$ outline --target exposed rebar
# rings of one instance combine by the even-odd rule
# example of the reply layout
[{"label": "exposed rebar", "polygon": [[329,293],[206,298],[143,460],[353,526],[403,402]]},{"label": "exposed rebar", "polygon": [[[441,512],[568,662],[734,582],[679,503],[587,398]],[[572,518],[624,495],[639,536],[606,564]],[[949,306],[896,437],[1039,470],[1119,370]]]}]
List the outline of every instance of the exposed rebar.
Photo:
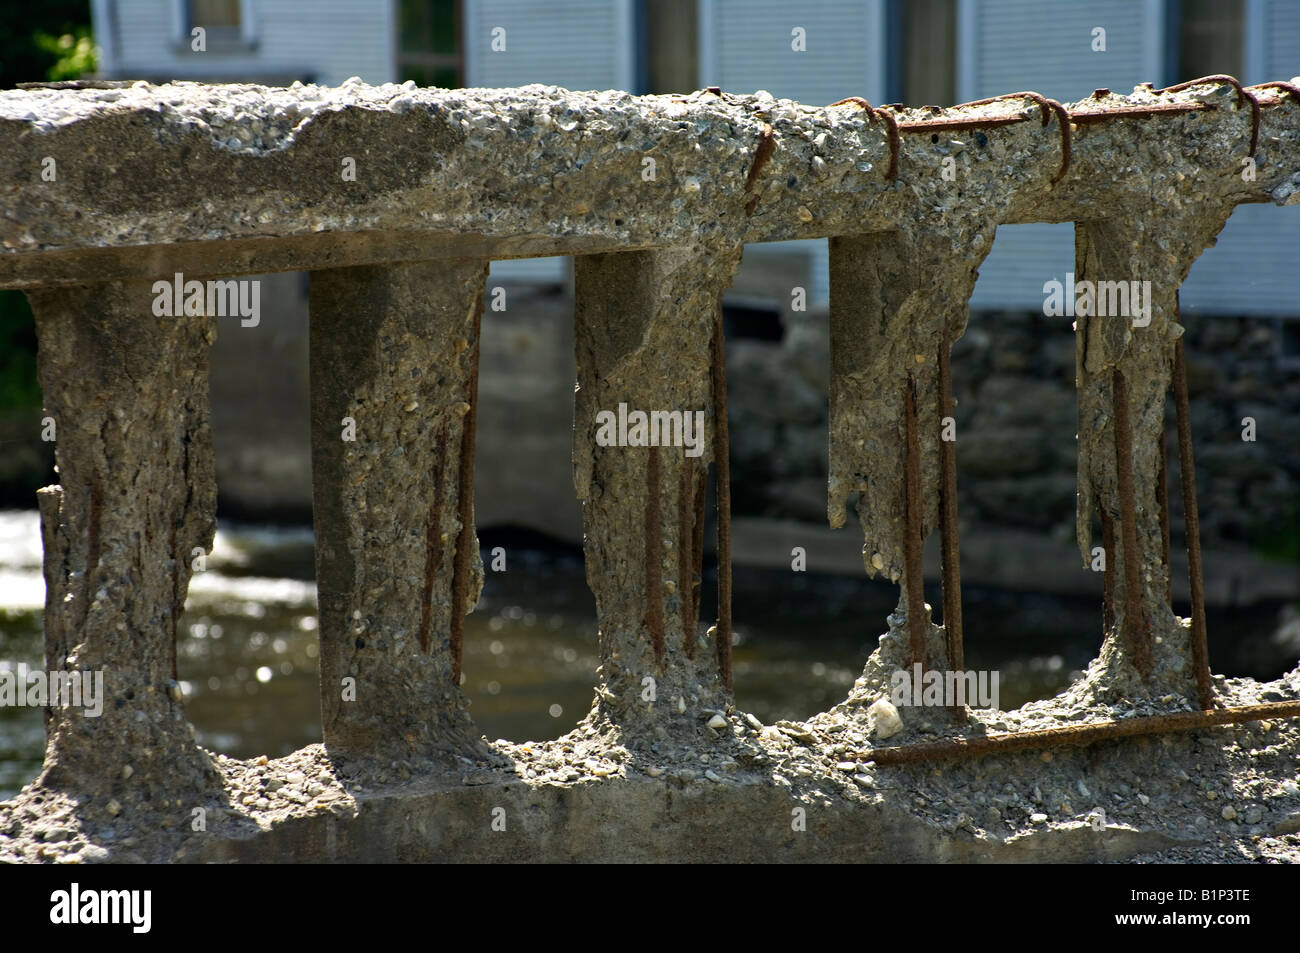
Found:
[{"label": "exposed rebar", "polygon": [[1159,439],[1158,464],[1156,494],[1159,511],[1162,546],[1162,565],[1165,576],[1165,603],[1172,606],[1172,571],[1170,563],[1171,546],[1167,483],[1167,451],[1164,415],[1162,411]]},{"label": "exposed rebar", "polygon": [[427,653],[429,649],[435,579],[442,562],[444,546],[441,536],[441,514],[445,475],[446,433],[444,426],[438,426],[435,438],[433,485],[432,500],[426,526],[426,560],[419,635],[419,644],[422,652]]},{"label": "exposed rebar", "polygon": [[[1173,387],[1177,419],[1179,452],[1191,605],[1191,635],[1193,660],[1199,704],[1206,710],[1213,706],[1213,692],[1209,667],[1198,512],[1189,402],[1183,344],[1181,337],[1175,343],[1173,373]],[[1176,317],[1180,314],[1176,307]]]},{"label": "exposed rebar", "polygon": [[678,578],[677,585],[682,625],[682,648],[688,658],[693,658],[696,624],[694,613],[694,548],[693,544],[694,530],[692,519],[694,500],[694,458],[684,456],[678,498],[678,529],[676,542],[678,554]]},{"label": "exposed rebar", "polygon": [[921,664],[924,670],[926,663],[926,626],[923,580],[923,541],[920,460],[920,451],[914,378],[909,374],[903,389],[905,433],[905,478],[904,487],[905,551],[905,582],[908,607],[908,625],[912,665]]},{"label": "exposed rebar", "polygon": [[1121,510],[1120,527],[1122,542],[1124,581],[1124,643],[1130,659],[1135,668],[1144,678],[1150,675],[1153,663],[1150,628],[1142,609],[1140,563],[1134,494],[1132,439],[1126,379],[1118,366],[1112,373],[1116,474],[1116,487]]},{"label": "exposed rebar", "polygon": [[724,330],[721,302],[716,311],[712,353],[712,383],[715,419],[714,434],[714,455],[716,471],[718,594],[718,618],[715,635],[720,678],[727,691],[732,690],[731,644],[731,581],[730,483]]},{"label": "exposed rebar", "polygon": [[[956,482],[955,442],[943,439],[944,418],[951,418],[955,422],[950,365],[950,346],[946,332],[939,346],[938,362],[940,397],[939,441],[941,474],[940,495],[940,517],[942,576],[943,616],[949,671],[962,671],[964,667],[958,513]],[[949,710],[958,723],[964,723],[967,718],[966,705],[954,705]]]},{"label": "exposed rebar", "polygon": [[947,741],[875,748],[856,754],[856,760],[884,765],[958,758],[965,758],[1058,746],[1080,746],[1117,738],[1177,731],[1183,731],[1283,717],[1300,717],[1300,701],[1286,701],[1204,711],[1182,712],[1073,726],[957,739]]},{"label": "exposed rebar", "polygon": [[453,585],[450,627],[450,651],[453,669],[453,683],[459,685],[461,676],[465,617],[469,610],[468,597],[473,551],[478,546],[473,531],[473,504],[481,322],[483,299],[481,293],[477,299],[474,312],[472,333],[473,339],[469,353],[470,369],[467,391],[468,410],[464,418],[460,452],[458,482],[458,513],[460,524],[453,560]]},{"label": "exposed rebar", "polygon": [[645,568],[645,622],[651,638],[656,664],[662,667],[665,653],[665,646],[663,622],[662,539],[663,532],[660,507],[660,471],[659,448],[651,445],[648,449],[646,486],[647,493],[644,522],[645,546],[644,550]]}]

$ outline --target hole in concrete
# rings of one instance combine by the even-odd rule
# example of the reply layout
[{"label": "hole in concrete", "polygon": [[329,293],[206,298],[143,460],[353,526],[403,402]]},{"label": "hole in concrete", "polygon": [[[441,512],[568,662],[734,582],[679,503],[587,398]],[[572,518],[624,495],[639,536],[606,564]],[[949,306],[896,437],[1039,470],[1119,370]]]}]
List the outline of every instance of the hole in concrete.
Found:
[{"label": "hole in concrete", "polygon": [[472,703],[470,711],[480,730],[490,739],[548,740],[569,731],[591,708],[598,656],[594,600],[587,586],[581,547],[583,515],[573,490],[572,445],[574,359],[572,278],[567,259],[540,259],[521,262],[494,262],[486,287],[482,325],[475,472],[475,508],[485,583],[479,604],[466,620],[462,690]]},{"label": "hole in concrete", "polygon": [[[860,672],[897,601],[897,586],[864,578],[857,518],[851,504],[846,529],[831,531],[826,524],[827,493],[829,334],[827,291],[829,276],[825,241],[748,245],[733,288],[738,299],[778,307],[786,331],[778,342],[728,333],[726,353],[732,477],[733,545],[733,679],[738,706],[766,721],[806,718],[841,701]],[[706,562],[701,618],[706,626],[716,619],[716,562]],[[712,552],[715,515],[711,501],[707,538]]]},{"label": "hole in concrete", "polygon": [[178,622],[178,673],[188,715],[203,746],[234,757],[279,756],[321,740],[313,547],[311,528],[310,416],[307,371],[308,341],[308,276],[301,272],[247,277],[260,282],[260,322],[244,327],[238,318],[217,318],[217,339],[211,350],[211,414],[218,489],[218,531],[204,569],[193,574],[184,612]]},{"label": "hole in concrete", "polygon": [[[965,669],[1000,672],[1000,707],[1007,710],[1060,692],[1095,656],[1102,642],[1100,576],[1083,569],[1075,540],[1077,398],[1075,388],[1075,339],[1070,316],[1044,316],[1045,283],[1054,280],[1066,285],[1075,267],[1072,224],[1000,226],[992,252],[980,267],[966,333],[954,345],[951,363],[955,402],[957,479],[962,565]],[[942,600],[937,586],[927,585],[927,597],[938,610]],[[938,556],[937,534],[928,541]]]}]

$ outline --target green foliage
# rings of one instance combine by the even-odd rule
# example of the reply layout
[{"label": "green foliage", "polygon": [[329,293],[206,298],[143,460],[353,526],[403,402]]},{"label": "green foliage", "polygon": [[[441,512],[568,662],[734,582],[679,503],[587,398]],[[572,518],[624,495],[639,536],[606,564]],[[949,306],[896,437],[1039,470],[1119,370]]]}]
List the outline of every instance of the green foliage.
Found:
[{"label": "green foliage", "polygon": [[16,411],[39,410],[42,405],[42,397],[36,371],[36,344],[34,320],[25,295],[18,291],[0,291],[0,411]]},{"label": "green foliage", "polygon": [[38,47],[58,59],[47,71],[46,77],[51,81],[70,80],[97,71],[98,53],[88,27],[79,27],[73,32],[55,36],[38,29],[33,36]]},{"label": "green foliage", "polygon": [[1292,500],[1283,512],[1270,514],[1269,518],[1255,521],[1250,537],[1257,554],[1272,561],[1290,564],[1300,564],[1300,501]]},{"label": "green foliage", "polygon": [[71,37],[74,52],[79,35],[89,35],[91,19],[89,0],[40,0],[36,3],[25,0],[0,0],[0,88],[11,88],[18,83],[48,81],[52,76],[52,72],[70,51],[45,49],[40,45],[36,35],[43,34],[58,39],[66,35]]}]

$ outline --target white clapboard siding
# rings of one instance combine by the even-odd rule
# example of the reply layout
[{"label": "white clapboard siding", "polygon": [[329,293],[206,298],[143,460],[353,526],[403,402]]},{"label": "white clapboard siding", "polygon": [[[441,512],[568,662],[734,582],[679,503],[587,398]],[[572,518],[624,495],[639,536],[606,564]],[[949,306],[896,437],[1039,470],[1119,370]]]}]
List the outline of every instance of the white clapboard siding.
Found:
[{"label": "white clapboard siding", "polygon": [[[538,84],[559,86],[573,90],[598,90],[617,89],[636,93],[636,43],[632,0],[464,0],[464,43],[467,86],[477,87],[510,87]],[[565,280],[567,260],[561,257],[492,262],[491,277],[497,280],[552,283]],[[493,50],[493,34],[497,29],[504,30],[504,50]]]},{"label": "white clapboard siding", "polygon": [[117,78],[193,78],[233,81],[310,77],[324,85],[338,85],[354,74],[369,83],[380,84],[395,80],[393,0],[314,0],[308,6],[298,0],[242,0],[242,19],[252,44],[228,51],[210,43],[206,53],[191,52],[186,24],[186,0],[95,0],[91,8],[95,37],[105,51],[104,74]]},{"label": "white clapboard siding", "polygon": [[[1085,4],[1072,0],[958,0],[958,99],[967,101],[1029,89],[1063,102],[1078,101],[1102,86],[1124,94],[1143,81],[1160,85],[1163,79],[1163,0],[1094,0]],[[1067,223],[1000,227],[991,255],[982,263],[971,307],[987,309],[1041,309],[1044,283],[1074,269],[1073,226]],[[1104,28],[1106,52],[1093,52],[1093,29]]]},{"label": "white clapboard siding", "polygon": [[[765,90],[775,97],[821,107],[849,96],[861,96],[874,104],[885,101],[887,53],[884,0],[811,0],[795,4],[779,0],[698,0],[700,87],[715,85],[730,93],[747,94]],[[810,281],[808,296],[810,306],[826,305],[829,296],[827,242],[821,240],[774,243],[749,255],[759,261],[764,253],[803,253],[809,255]],[[791,48],[795,27],[803,28],[807,49],[800,53]]]},{"label": "white clapboard siding", "polygon": [[[1187,313],[1264,316],[1300,317],[1300,279],[1293,264],[1296,249],[1300,246],[1300,207],[1279,208],[1271,205],[1238,206],[1219,236],[1216,246],[1205,251],[1193,266],[1181,293],[1181,305]],[[1250,0],[1246,5],[1246,28],[1245,81],[1251,83],[1289,79],[1300,74],[1300,4],[1292,0]],[[1260,154],[1268,152],[1267,141],[1259,144]]]}]

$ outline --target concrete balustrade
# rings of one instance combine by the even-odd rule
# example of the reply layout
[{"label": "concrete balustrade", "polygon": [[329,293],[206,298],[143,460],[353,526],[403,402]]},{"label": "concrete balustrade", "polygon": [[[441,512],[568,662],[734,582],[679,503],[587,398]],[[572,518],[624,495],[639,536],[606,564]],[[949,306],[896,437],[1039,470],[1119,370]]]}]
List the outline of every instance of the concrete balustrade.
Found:
[{"label": "concrete balustrade", "polygon": [[[1077,222],[1077,281],[1149,282],[1149,315],[1079,315],[1079,543],[1088,563],[1099,516],[1107,561],[1106,639],[1085,683],[1095,701],[1180,695],[1212,701],[1203,647],[1168,605],[1167,513],[1162,517],[1164,403],[1175,364],[1178,286],[1238,203],[1294,204],[1300,194],[1300,90],[1273,84],[1244,99],[1231,84],[1211,81],[1164,93],[1147,87],[1063,106],[1028,93],[942,110],[875,109],[860,99],[825,107],[704,91],[683,97],[528,89],[451,91],[350,85],[337,89],[183,85],[0,92],[0,287],[26,289],[37,317],[46,412],[58,422],[59,485],[39,491],[47,585],[46,666],[106,674],[103,717],[51,708],[45,773],[24,797],[71,797],[87,830],[112,830],[121,811],[159,819],[151,858],[373,857],[376,839],[399,829],[408,860],[481,852],[480,857],[608,857],[610,841],[627,844],[621,858],[708,857],[729,839],[737,857],[1013,857],[1012,849],[953,846],[952,835],[875,794],[867,736],[880,740],[876,718],[852,707],[879,697],[887,662],[961,667],[955,454],[943,431],[951,411],[948,352],[965,329],[970,291],[1001,223]],[[214,759],[194,743],[176,687],[176,631],[195,557],[211,549],[215,498],[207,402],[207,351],[218,323],[208,310],[161,318],[152,306],[154,281],[310,270],[312,445],[324,748],[342,808],[280,806],[273,818],[232,794],[248,763]],[[900,584],[900,611],[833,731],[823,719],[775,728],[734,710],[731,677],[724,352],[719,304],[747,242],[831,239],[830,522],[843,523],[845,499],[857,493],[866,571]],[[473,465],[479,323],[488,261],[542,255],[576,256],[574,476],[583,505],[588,579],[597,601],[601,659],[592,714],[566,742],[488,745],[472,722],[459,688],[465,621],[483,585],[473,518]],[[699,419],[698,449],[598,435],[622,410]],[[700,618],[708,466],[718,478],[719,621]],[[921,592],[920,545],[938,527],[945,539],[943,627],[933,624]],[[1127,834],[1103,842],[1054,840],[1056,857],[1117,857],[1152,843]],[[790,804],[826,806],[816,850],[790,836]],[[683,764],[717,747],[716,801],[699,798]],[[506,804],[524,820],[499,840],[477,814]],[[428,788],[411,795],[382,787],[393,763]],[[746,830],[749,812],[775,815],[781,838]],[[211,829],[174,830],[197,809],[219,811]],[[551,785],[532,780],[542,755],[563,766]]]}]

